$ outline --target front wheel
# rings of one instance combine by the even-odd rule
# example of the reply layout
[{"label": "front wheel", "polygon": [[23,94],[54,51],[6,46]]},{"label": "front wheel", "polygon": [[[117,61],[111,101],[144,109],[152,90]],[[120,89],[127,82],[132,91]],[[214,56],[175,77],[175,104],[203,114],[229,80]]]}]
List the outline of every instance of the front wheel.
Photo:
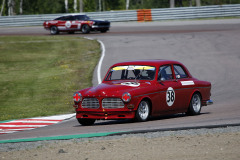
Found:
[{"label": "front wheel", "polygon": [[77,118],[78,122],[82,125],[85,126],[89,126],[94,124],[95,123],[95,119],[87,119],[81,118]]},{"label": "front wheel", "polygon": [[52,26],[50,29],[50,33],[53,35],[55,35],[59,33],[58,28],[56,26]]},{"label": "front wheel", "polygon": [[196,115],[200,114],[202,106],[201,101],[201,97],[199,93],[194,93],[190,102],[190,103],[187,114],[190,115]]},{"label": "front wheel", "polygon": [[136,119],[139,121],[147,121],[148,117],[149,119],[150,111],[150,106],[148,101],[142,100],[144,101],[141,101],[138,107],[136,114]]},{"label": "front wheel", "polygon": [[84,34],[88,34],[90,31],[90,27],[89,26],[85,24],[85,25],[82,26],[82,33]]}]

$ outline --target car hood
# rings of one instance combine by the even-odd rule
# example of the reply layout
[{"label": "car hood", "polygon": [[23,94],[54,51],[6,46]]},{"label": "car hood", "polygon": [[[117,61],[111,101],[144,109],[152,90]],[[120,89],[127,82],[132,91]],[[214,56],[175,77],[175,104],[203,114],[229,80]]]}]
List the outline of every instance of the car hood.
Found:
[{"label": "car hood", "polygon": [[105,83],[102,83],[95,87],[92,87],[85,90],[80,91],[81,95],[85,97],[98,97],[96,96],[105,97],[121,97],[123,93],[127,92],[134,96],[136,94],[134,93],[139,93],[138,90],[143,90],[143,88],[149,87],[151,84],[151,82],[109,82]]}]

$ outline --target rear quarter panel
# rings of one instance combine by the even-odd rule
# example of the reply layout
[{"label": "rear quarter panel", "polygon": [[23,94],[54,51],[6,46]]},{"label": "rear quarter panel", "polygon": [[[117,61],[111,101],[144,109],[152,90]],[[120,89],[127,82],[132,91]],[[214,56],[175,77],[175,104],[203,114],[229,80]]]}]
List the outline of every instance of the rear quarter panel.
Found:
[{"label": "rear quarter panel", "polygon": [[[196,87],[193,93],[192,92],[192,96],[195,92],[199,92],[201,95],[202,101],[202,105],[204,106],[206,101],[210,99],[211,93],[211,84],[210,82],[197,80],[196,82],[195,80],[196,86]],[[189,102],[190,104],[190,101]]]}]

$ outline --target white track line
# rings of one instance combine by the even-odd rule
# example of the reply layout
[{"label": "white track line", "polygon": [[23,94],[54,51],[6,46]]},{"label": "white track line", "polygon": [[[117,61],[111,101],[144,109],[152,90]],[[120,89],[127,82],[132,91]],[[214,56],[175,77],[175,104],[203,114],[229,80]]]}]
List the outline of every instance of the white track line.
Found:
[{"label": "white track line", "polygon": [[[98,64],[97,73],[98,83],[99,85],[102,81],[101,76],[101,68],[102,64],[105,54],[105,46],[103,42],[99,40],[96,40],[100,43],[102,52],[101,53],[101,57]],[[83,37],[89,40],[94,40],[94,39],[87,37]]]},{"label": "white track line", "polygon": [[98,64],[97,74],[98,80],[98,84],[100,84],[102,82],[101,77],[101,68],[102,64],[105,54],[105,47],[102,41],[98,40],[96,40],[100,43],[102,51],[101,57]]}]

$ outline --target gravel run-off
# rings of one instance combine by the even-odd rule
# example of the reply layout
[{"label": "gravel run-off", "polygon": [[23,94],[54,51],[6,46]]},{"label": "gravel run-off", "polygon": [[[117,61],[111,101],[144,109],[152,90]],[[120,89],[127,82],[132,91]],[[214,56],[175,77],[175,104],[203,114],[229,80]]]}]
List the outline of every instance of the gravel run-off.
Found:
[{"label": "gravel run-off", "polygon": [[240,126],[235,127],[230,127],[210,129],[197,129],[193,130],[171,131],[157,132],[142,134],[130,134],[118,136],[112,136],[96,138],[78,139],[55,141],[28,142],[22,143],[16,143],[0,144],[0,159],[12,160],[16,159],[20,160],[33,159],[37,160],[48,159],[53,159],[64,160],[68,159],[75,160],[73,159],[84,160],[110,160],[114,159],[123,160],[137,160],[141,159],[148,160],[160,159],[164,160],[203,160],[207,159],[211,160],[215,159],[220,160],[226,159],[227,160],[240,160],[240,154],[239,150],[240,144]]}]

